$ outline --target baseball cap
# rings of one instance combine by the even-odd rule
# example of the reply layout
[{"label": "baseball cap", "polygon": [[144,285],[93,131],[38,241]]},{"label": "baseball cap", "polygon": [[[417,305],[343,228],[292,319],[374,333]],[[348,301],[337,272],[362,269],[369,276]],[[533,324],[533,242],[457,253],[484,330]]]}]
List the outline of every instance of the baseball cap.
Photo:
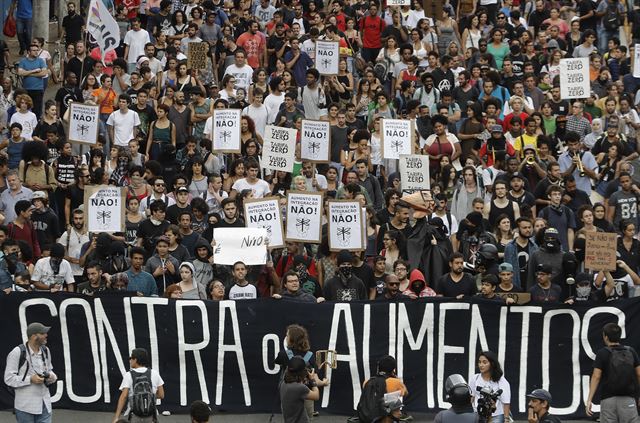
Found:
[{"label": "baseball cap", "polygon": [[542,263],[539,263],[537,267],[536,272],[546,273],[547,274],[551,274],[552,272],[552,268],[550,265]]},{"label": "baseball cap", "polygon": [[502,133],[503,131],[503,129],[501,125],[496,125],[498,124],[491,126],[491,132],[498,132]]},{"label": "baseball cap", "polygon": [[183,186],[179,187],[176,191],[176,193],[184,192],[188,193],[189,191],[190,190],[186,187]]},{"label": "baseball cap", "polygon": [[35,334],[47,334],[50,329],[50,327],[45,326],[41,323],[37,322],[32,322],[34,323],[29,324],[27,328],[27,336],[28,338]]},{"label": "baseball cap", "polygon": [[504,262],[506,263],[501,263],[498,267],[498,271],[501,272],[513,272],[513,266],[509,263]]},{"label": "baseball cap", "polygon": [[287,368],[289,372],[299,372],[305,369],[306,369],[306,364],[303,358],[299,356],[295,356],[290,359]]},{"label": "baseball cap", "polygon": [[39,199],[47,199],[47,195],[42,191],[36,191],[33,193],[32,200]]},{"label": "baseball cap", "polygon": [[551,394],[546,390],[542,389],[536,389],[526,396],[529,398],[541,400],[549,402],[551,402],[552,398]]},{"label": "baseball cap", "polygon": [[512,180],[517,178],[520,179],[524,181],[525,179],[521,172],[514,172],[511,177],[511,181]]}]

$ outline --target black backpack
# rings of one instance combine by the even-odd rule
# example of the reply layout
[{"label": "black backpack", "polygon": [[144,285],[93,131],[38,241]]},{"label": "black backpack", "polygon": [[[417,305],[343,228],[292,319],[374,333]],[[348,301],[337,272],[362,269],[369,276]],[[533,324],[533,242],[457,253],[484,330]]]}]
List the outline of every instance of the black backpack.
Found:
[{"label": "black backpack", "polygon": [[386,392],[386,382],[387,376],[383,375],[377,375],[369,380],[364,387],[357,408],[359,421],[363,423],[370,423],[378,420],[386,415],[384,407],[384,395]]},{"label": "black backpack", "polygon": [[130,371],[132,379],[132,387],[129,394],[130,407],[133,414],[138,417],[150,417],[155,415],[156,409],[156,398],[151,379],[151,369],[148,368],[143,374],[135,371]]},{"label": "black backpack", "polygon": [[[26,362],[26,366],[21,380],[24,381],[29,371],[30,363],[26,358],[27,348],[27,344],[19,344],[20,353],[18,363],[18,373],[22,367]],[[47,347],[43,346],[42,345],[41,350],[45,363],[47,363],[49,359],[49,351]],[[7,386],[8,391],[13,394],[15,392],[14,388]]]},{"label": "black backpack", "polygon": [[614,395],[629,395],[632,388],[635,392],[636,380],[636,375],[634,365],[634,357],[633,352],[628,346],[619,346],[614,348],[606,347],[610,354],[607,372],[607,379],[608,391]]},{"label": "black backpack", "polygon": [[618,30],[621,24],[621,17],[618,9],[618,5],[617,3],[612,6],[607,4],[607,8],[603,20],[603,25],[606,31],[613,31]]}]

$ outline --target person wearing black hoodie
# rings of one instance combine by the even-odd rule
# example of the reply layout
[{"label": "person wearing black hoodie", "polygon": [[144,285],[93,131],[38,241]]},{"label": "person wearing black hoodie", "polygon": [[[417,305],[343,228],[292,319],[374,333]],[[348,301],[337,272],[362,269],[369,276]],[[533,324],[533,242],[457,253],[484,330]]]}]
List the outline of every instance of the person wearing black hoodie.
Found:
[{"label": "person wearing black hoodie", "polygon": [[32,202],[35,208],[32,214],[31,219],[38,238],[38,241],[41,246],[51,246],[61,234],[58,217],[52,209],[48,207],[47,195],[42,191],[37,191],[33,193]]},{"label": "person wearing black hoodie", "polygon": [[337,259],[338,271],[335,276],[327,281],[324,286],[324,298],[328,301],[347,301],[364,300],[368,299],[367,291],[362,280],[353,275],[353,256],[351,252],[347,250],[343,250],[338,253]]}]

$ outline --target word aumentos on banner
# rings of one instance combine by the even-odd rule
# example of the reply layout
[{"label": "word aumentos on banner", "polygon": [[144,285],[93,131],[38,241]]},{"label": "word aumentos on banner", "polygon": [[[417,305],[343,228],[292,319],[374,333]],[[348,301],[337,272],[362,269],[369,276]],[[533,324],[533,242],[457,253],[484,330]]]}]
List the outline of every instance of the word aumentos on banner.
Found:
[{"label": "word aumentos on banner", "polygon": [[262,166],[268,169],[278,171],[293,172],[295,156],[295,146],[297,134],[297,130],[269,125],[267,125],[265,130],[264,139],[264,144],[262,152]]},{"label": "word aumentos on banner", "polygon": [[569,58],[560,60],[560,87],[562,99],[579,99],[589,97],[590,92],[589,58]]}]

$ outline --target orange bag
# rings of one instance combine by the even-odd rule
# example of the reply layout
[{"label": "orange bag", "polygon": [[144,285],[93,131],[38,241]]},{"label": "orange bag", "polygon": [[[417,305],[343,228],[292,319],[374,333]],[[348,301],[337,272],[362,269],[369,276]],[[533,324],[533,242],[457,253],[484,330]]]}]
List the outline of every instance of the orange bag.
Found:
[{"label": "orange bag", "polygon": [[16,23],[15,18],[14,18],[12,13],[10,13],[7,17],[4,24],[3,30],[3,34],[7,37],[15,37],[17,33]]}]

